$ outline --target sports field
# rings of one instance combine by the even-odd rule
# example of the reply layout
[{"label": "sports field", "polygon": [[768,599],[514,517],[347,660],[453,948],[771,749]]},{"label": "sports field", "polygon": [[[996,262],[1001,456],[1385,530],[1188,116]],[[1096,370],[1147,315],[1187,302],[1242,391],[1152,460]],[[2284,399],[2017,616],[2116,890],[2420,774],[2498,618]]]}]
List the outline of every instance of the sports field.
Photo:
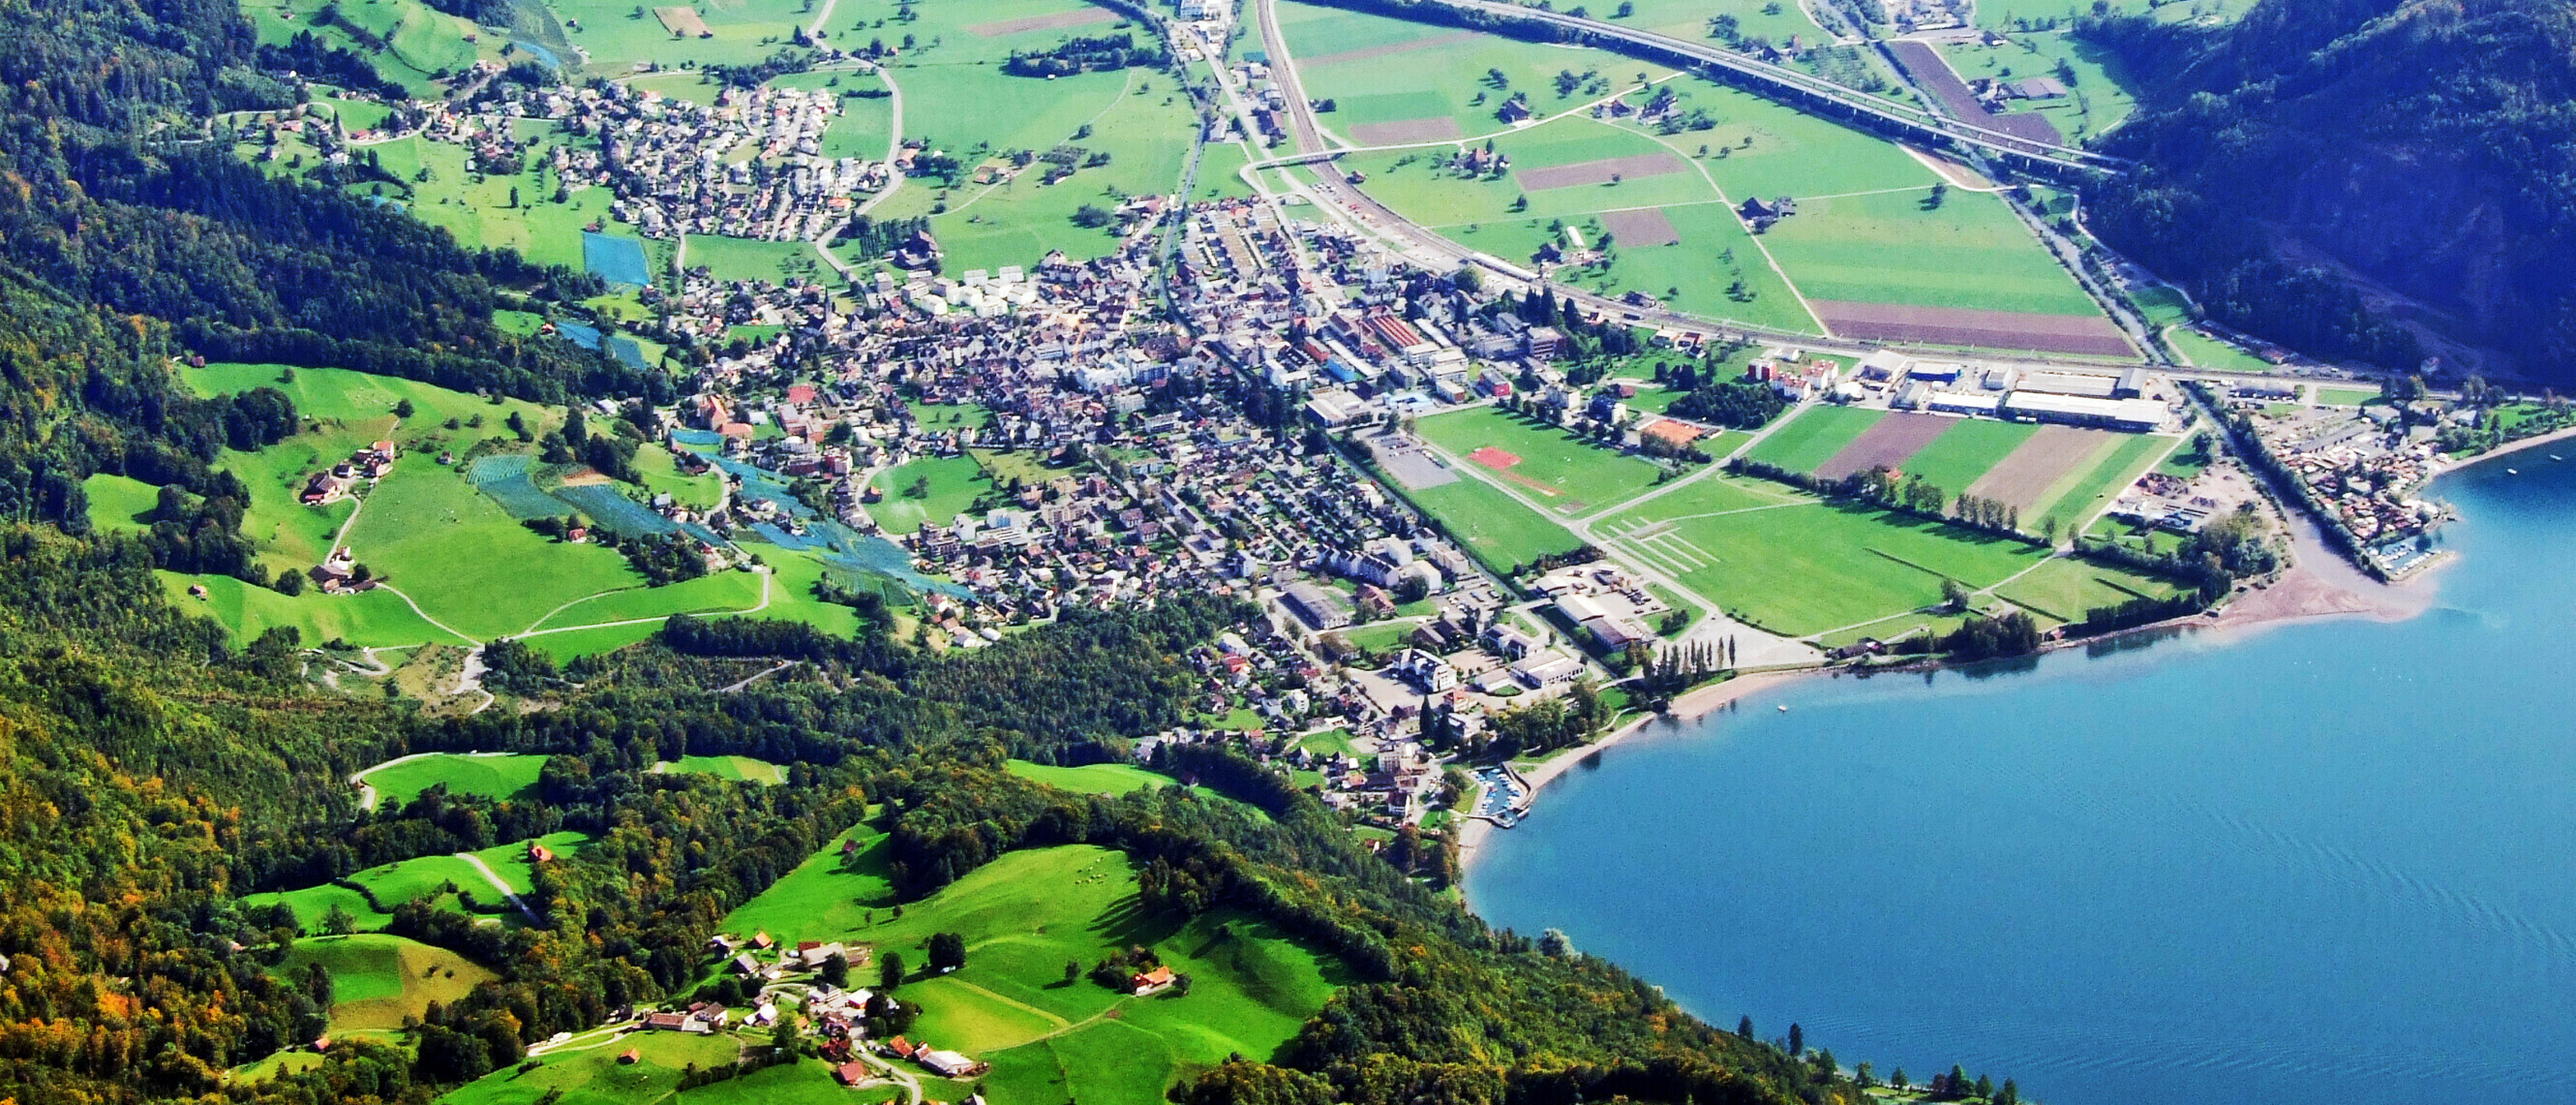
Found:
[{"label": "sports field", "polygon": [[1506,576],[1541,557],[1572,551],[1582,544],[1570,530],[1486,483],[1470,478],[1462,478],[1446,484],[1406,491],[1405,495],[1438,520],[1447,534],[1458,541],[1490,570]]},{"label": "sports field", "polygon": [[[967,940],[968,965],[953,974],[907,982],[895,993],[924,1010],[910,1036],[993,1063],[985,1082],[993,1099],[1106,1103],[1156,1100],[1175,1079],[1234,1055],[1267,1059],[1347,978],[1339,963],[1262,921],[1223,909],[1184,923],[1137,910],[1133,863],[1122,853],[1085,845],[1010,852],[894,916],[890,909],[855,907],[834,846],[725,919],[723,931],[765,930],[778,940],[837,939],[863,943],[917,965],[932,932],[958,932]],[[1139,999],[1084,980],[1064,983],[1063,963],[1092,964],[1116,949],[1147,946],[1194,982],[1187,995],[1167,992]]]},{"label": "sports field", "polygon": [[1417,424],[1418,433],[1462,465],[1476,465],[1483,473],[1507,482],[1557,515],[1574,516],[1601,510],[1632,497],[1653,485],[1662,470],[1652,462],[1603,447],[1572,433],[1488,405],[1426,417]]},{"label": "sports field", "polygon": [[449,950],[388,934],[306,937],[296,941],[285,957],[268,971],[292,985],[301,985],[311,969],[318,964],[330,977],[332,1001],[327,1014],[332,1032],[400,1029],[406,1017],[418,1018],[431,1002],[454,1002],[466,996],[474,987],[495,977],[493,972]]},{"label": "sports field", "polygon": [[1942,602],[1943,579],[1956,579],[1973,588],[1989,587],[2045,559],[2045,549],[1854,504],[1817,501],[1765,509],[1730,509],[1728,504],[1699,501],[1695,484],[1611,518],[1597,528],[1618,551],[1665,572],[1743,621],[1789,636],[1815,635]]},{"label": "sports field", "polygon": [[373,769],[360,776],[360,781],[377,789],[379,807],[403,805],[433,785],[445,784],[451,793],[479,795],[500,800],[532,795],[547,756],[514,754],[492,755],[433,754]]}]

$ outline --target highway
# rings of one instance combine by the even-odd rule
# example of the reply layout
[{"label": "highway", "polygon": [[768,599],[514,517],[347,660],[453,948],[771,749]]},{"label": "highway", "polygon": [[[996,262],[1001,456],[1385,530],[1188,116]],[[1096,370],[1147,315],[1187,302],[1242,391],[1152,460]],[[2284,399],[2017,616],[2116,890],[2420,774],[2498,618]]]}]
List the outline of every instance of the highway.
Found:
[{"label": "highway", "polygon": [[[1637,325],[1654,327],[1698,343],[1722,343],[1739,338],[1856,357],[1880,348],[1905,348],[1891,343],[1867,343],[1702,318],[1652,306],[1640,306],[1548,281],[1543,273],[1464,246],[1403,217],[1351,184],[1333,162],[1345,151],[1320,128],[1284,35],[1279,31],[1274,0],[1251,0],[1260,39],[1286,103],[1282,113],[1291,149],[1245,167],[1245,178],[1257,180],[1262,170],[1300,164],[1314,165],[1314,182],[1303,189],[1330,219],[1393,245],[1417,264],[1433,271],[1473,268],[1508,289],[1547,288],[1561,301]],[[2091,373],[2117,373],[2121,368],[2098,361],[2065,361],[2027,352],[1943,350],[1950,355],[1970,357],[1988,363]],[[2197,379],[2220,383],[2272,377],[2276,374],[2215,371],[2194,367],[2157,365],[2157,370],[2174,379]],[[1426,4],[1475,5],[1487,0],[1423,0]],[[1518,14],[1549,15],[1506,4],[1494,4]]]},{"label": "highway", "polygon": [[2084,149],[2030,139],[1852,89],[1800,71],[1762,61],[1731,50],[1607,22],[1495,0],[1410,0],[1415,6],[1444,9],[1468,17],[1458,22],[1472,29],[1494,30],[1493,20],[1533,21],[1571,34],[1576,42],[1627,47],[1624,52],[1661,60],[1722,69],[1795,106],[1849,122],[1861,117],[1880,127],[1899,130],[1919,141],[1965,144],[2004,158],[2023,170],[2050,168],[2084,173],[2117,172],[2130,168],[2130,162]]}]

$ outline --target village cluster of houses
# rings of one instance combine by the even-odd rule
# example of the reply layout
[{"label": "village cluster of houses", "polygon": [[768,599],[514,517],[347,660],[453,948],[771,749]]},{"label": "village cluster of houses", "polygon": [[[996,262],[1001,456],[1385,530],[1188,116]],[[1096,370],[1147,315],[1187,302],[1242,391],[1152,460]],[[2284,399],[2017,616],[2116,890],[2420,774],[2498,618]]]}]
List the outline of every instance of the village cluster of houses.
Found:
[{"label": "village cluster of houses", "polygon": [[380,440],[363,449],[357,450],[344,460],[310,475],[299,495],[299,502],[309,506],[324,505],[352,495],[358,482],[380,479],[392,469],[396,447],[392,441]]},{"label": "village cluster of houses", "polygon": [[[2439,504],[2420,498],[2420,492],[2436,471],[2437,450],[2430,425],[2408,430],[2344,408],[2302,408],[2286,415],[2255,418],[2256,443],[2299,483],[2329,524],[2344,530],[2362,549],[2385,546],[2422,535],[2439,523],[2445,513]],[[2295,385],[2256,381],[2238,385],[2230,400],[2254,408],[2296,395]]]}]

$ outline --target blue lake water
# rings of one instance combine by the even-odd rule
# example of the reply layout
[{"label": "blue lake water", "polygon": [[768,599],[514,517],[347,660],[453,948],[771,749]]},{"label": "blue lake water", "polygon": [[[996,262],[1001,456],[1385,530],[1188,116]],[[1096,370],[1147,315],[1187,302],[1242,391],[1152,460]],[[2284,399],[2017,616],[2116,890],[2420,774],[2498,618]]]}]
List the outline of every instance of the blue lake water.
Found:
[{"label": "blue lake water", "polygon": [[2576,1101],[2576,878],[2576,468],[2530,452],[2445,479],[2435,490],[2463,509],[2433,611],[2401,624],[2339,618],[2173,638],[2100,657],[2058,653],[2016,672],[1807,681],[1616,747],[1551,786],[1528,823],[1493,835],[1466,888],[1483,916],[1531,935],[1547,926],[1645,976],[1702,1017],[1726,1027],[1748,1013],[1766,1038],[1799,1021],[1808,1043],[1921,1080],[1958,1062],[2054,1105],[2416,1105],[2445,1100]]}]

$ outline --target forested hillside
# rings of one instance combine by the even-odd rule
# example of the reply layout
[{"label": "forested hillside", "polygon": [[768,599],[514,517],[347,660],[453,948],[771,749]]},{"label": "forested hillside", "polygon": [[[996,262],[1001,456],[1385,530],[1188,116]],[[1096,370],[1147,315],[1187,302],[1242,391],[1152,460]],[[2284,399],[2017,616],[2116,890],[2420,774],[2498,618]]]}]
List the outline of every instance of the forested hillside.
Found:
[{"label": "forested hillside", "polygon": [[2529,377],[2562,385],[2576,378],[2576,270],[2563,262],[2576,228],[2576,10],[2552,0],[2265,0],[2235,26],[2217,31],[2122,17],[2087,19],[2081,32],[2117,49],[2146,82],[2149,108],[2106,140],[2111,151],[2146,162],[2148,170],[2108,186],[2091,206],[2093,228],[2113,245],[2189,285],[2217,318],[2320,355],[2359,357],[2404,370],[2425,353],[2477,357],[2454,343],[2497,351]]}]

